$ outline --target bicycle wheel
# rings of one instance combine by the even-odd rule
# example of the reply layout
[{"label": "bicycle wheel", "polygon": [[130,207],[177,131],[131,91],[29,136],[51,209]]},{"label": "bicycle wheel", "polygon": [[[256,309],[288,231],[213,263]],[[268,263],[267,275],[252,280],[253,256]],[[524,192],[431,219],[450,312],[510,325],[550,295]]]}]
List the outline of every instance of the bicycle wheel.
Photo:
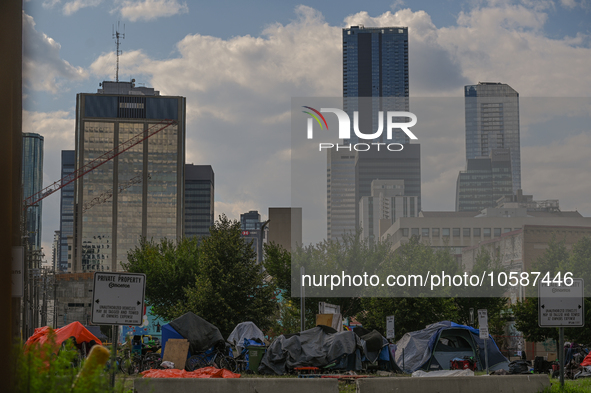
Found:
[{"label": "bicycle wheel", "polygon": [[186,362],[185,366],[185,370],[188,371],[193,371],[200,368],[206,367],[210,365],[209,361],[207,360],[208,354],[202,353],[190,357]]},{"label": "bicycle wheel", "polygon": [[215,359],[214,363],[215,363],[216,367],[220,369],[225,369],[230,371],[236,373],[238,368],[238,365],[236,361],[233,357],[221,355],[218,355]]}]

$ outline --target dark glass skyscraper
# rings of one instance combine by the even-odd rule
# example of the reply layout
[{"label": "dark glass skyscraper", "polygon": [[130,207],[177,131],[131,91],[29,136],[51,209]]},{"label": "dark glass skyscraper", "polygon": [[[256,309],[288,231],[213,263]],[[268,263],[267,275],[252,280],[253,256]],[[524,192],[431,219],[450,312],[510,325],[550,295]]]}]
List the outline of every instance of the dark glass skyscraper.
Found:
[{"label": "dark glass skyscraper", "polygon": [[[75,185],[74,255],[73,272],[98,271],[122,271],[122,262],[127,262],[127,253],[138,245],[142,237],[159,241],[163,239],[176,240],[183,235],[184,213],[185,115],[185,98],[178,96],[163,96],[152,88],[136,87],[133,82],[115,82],[105,81],[95,94],[82,93],[77,95],[76,122],[76,160],[78,168],[83,166],[137,135],[166,126],[159,132],[78,179]],[[177,123],[167,125],[173,119]]]},{"label": "dark glass skyscraper", "polygon": [[[60,234],[58,256],[58,270],[67,271],[68,267],[68,253],[72,255],[72,250],[68,250],[68,236],[73,236],[74,202],[74,181],[61,189],[60,212]],[[75,171],[75,150],[63,150],[61,153],[61,177],[63,178],[71,173]]]},{"label": "dark glass skyscraper", "polygon": [[[23,193],[23,198],[27,198],[41,191],[43,182],[43,159],[44,137],[35,133],[23,133],[22,177]],[[41,244],[42,201],[37,204],[28,208],[26,216],[26,232],[28,235],[29,244],[40,250]]]},{"label": "dark glass skyscraper", "polygon": [[519,94],[507,84],[488,82],[479,82],[478,84],[465,86],[465,112],[466,134],[466,160],[482,157],[488,157],[493,149],[509,149],[511,158],[512,182],[512,190],[511,194],[515,194],[521,186],[520,141],[519,106]]},{"label": "dark glass skyscraper", "polygon": [[500,198],[506,195],[512,195],[512,181],[511,158],[509,149],[494,149],[490,152],[489,157],[481,157],[467,160],[467,169],[459,173],[457,181],[456,198],[456,211],[480,211],[486,208],[492,208],[497,205],[496,201]]},{"label": "dark glass skyscraper", "polygon": [[185,223],[184,232],[186,237],[196,236],[200,237],[209,235],[209,229],[214,222],[214,173],[211,165],[199,165],[187,164],[185,167],[185,210],[184,219]]}]

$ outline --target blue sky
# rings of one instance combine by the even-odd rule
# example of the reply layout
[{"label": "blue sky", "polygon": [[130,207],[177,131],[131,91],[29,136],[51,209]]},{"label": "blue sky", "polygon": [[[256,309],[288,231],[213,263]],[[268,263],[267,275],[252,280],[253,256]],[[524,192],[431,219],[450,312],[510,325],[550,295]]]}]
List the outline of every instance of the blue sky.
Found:
[{"label": "blue sky", "polygon": [[[216,176],[216,215],[222,212],[235,219],[240,213],[257,208],[264,215],[269,207],[290,205],[290,97],[341,95],[341,28],[355,23],[370,26],[409,26],[410,96],[462,97],[462,86],[480,81],[498,81],[510,84],[523,97],[591,97],[591,0],[440,1],[318,1],[314,2],[226,1],[206,2],[170,0],[32,0],[24,2],[24,131],[41,133],[45,138],[45,185],[59,179],[60,149],[74,148],[74,113],[76,92],[95,92],[100,81],[115,79],[115,43],[111,36],[113,23],[125,24],[125,38],[122,42],[120,80],[135,79],[166,94],[187,96],[187,162],[213,165]],[[591,143],[587,117],[583,115],[558,137],[553,130],[557,119],[549,119],[545,127],[529,128],[530,120],[522,121],[522,167],[524,191],[539,199],[560,199],[563,209],[577,209],[591,216],[590,189],[579,186],[591,182],[588,155]],[[425,147],[432,155],[423,159],[423,206],[425,210],[452,210],[457,172],[463,168],[463,113],[458,113],[456,129],[448,131],[455,144],[448,156]],[[59,228],[59,197],[53,196],[44,201],[43,243],[48,256],[53,231]],[[543,181],[550,168],[569,168],[569,174],[549,182]],[[548,151],[565,152],[562,161],[546,159]]]}]

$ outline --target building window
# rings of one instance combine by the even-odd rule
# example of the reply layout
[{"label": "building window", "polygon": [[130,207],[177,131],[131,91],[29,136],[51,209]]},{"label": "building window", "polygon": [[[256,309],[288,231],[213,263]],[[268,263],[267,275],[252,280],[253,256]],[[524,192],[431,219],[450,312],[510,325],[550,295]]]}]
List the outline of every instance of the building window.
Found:
[{"label": "building window", "polygon": [[460,228],[453,228],[453,237],[460,237]]},{"label": "building window", "polygon": [[486,237],[490,237],[491,235],[491,228],[483,228],[483,236]]},{"label": "building window", "polygon": [[408,237],[409,235],[409,230],[408,228],[404,228],[403,227],[402,232],[403,237]]},{"label": "building window", "polygon": [[450,235],[450,228],[443,228],[442,231],[442,236],[445,237],[449,237]]},{"label": "building window", "polygon": [[473,232],[474,237],[480,237],[481,235],[481,229],[479,228],[475,228],[474,227]]},{"label": "building window", "polygon": [[463,228],[463,237],[470,237],[470,228]]},{"label": "building window", "polygon": [[421,232],[422,237],[429,237],[429,228],[422,228]]},{"label": "building window", "polygon": [[438,237],[440,236],[440,232],[439,228],[433,228],[431,229],[432,235],[432,237]]},{"label": "building window", "polygon": [[504,228],[503,231],[503,233],[511,232],[511,228]]},{"label": "building window", "polygon": [[419,228],[412,228],[411,231],[411,235],[414,236],[419,236]]},{"label": "building window", "polygon": [[494,228],[494,236],[496,237],[501,236],[501,228]]}]

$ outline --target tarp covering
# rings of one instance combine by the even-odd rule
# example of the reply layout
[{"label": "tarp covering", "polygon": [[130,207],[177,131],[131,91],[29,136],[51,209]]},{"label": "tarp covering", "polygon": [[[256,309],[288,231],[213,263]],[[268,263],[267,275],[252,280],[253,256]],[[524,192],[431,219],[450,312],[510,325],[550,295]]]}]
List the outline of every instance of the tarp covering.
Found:
[{"label": "tarp covering", "polygon": [[101,326],[96,326],[84,325],[85,328],[93,334],[93,335],[101,340],[108,340],[108,337],[101,332],[100,327]]},{"label": "tarp covering", "polygon": [[347,331],[336,333],[334,329],[319,326],[287,337],[282,335],[271,343],[262,359],[258,371],[263,374],[273,374],[282,375],[296,367],[323,367],[344,356],[354,354],[355,358],[354,370],[361,370],[361,355],[358,349],[362,350],[362,341],[353,331]]},{"label": "tarp covering", "polygon": [[189,341],[190,345],[190,351],[194,354],[198,352],[206,351],[212,347],[219,345],[225,345],[225,341],[222,336],[218,328],[204,319],[191,312],[189,312],[174,320],[168,324],[175,329],[181,336]]},{"label": "tarp covering", "polygon": [[236,347],[240,354],[244,348],[243,345],[244,339],[253,340],[259,340],[262,344],[264,341],[264,335],[262,331],[252,322],[248,321],[249,322],[243,322],[237,325],[234,329],[230,335],[227,340],[228,342]]},{"label": "tarp covering", "polygon": [[580,364],[580,365],[584,367],[587,366],[591,366],[591,351],[584,359]]},{"label": "tarp covering", "polygon": [[[438,342],[442,331],[449,329],[465,329],[469,331],[476,350],[476,354],[480,369],[484,369],[485,359],[484,340],[479,338],[479,330],[468,326],[458,324],[448,321],[442,321],[428,326],[422,330],[408,333],[397,343],[396,362],[399,367],[404,367],[405,372],[411,373],[421,368],[428,366],[428,363],[434,359],[433,355],[434,349]],[[494,370],[507,367],[509,362],[501,353],[490,335],[487,345],[489,364],[489,369]],[[441,366],[446,369],[450,366],[446,364]]]},{"label": "tarp covering", "polygon": [[240,374],[237,374],[225,369],[218,369],[214,367],[205,367],[189,372],[184,370],[172,369],[153,369],[142,372],[143,378],[240,378]]},{"label": "tarp covering", "polygon": [[[93,339],[98,345],[102,345],[101,341],[89,331],[79,322],[75,321],[61,328],[54,330],[55,334],[55,344],[60,345],[72,336],[76,339],[76,344],[80,344],[83,342],[91,342]],[[25,342],[25,348],[37,343],[41,345],[47,342],[50,329],[47,325],[46,327],[36,328],[33,335]]]},{"label": "tarp covering", "polygon": [[[375,363],[381,353],[383,348],[388,346],[388,341],[377,330],[373,330],[373,331],[366,334],[361,337],[363,345],[365,356],[370,363]],[[387,349],[384,353],[388,354]],[[382,360],[389,360],[389,356],[388,358]]]}]

